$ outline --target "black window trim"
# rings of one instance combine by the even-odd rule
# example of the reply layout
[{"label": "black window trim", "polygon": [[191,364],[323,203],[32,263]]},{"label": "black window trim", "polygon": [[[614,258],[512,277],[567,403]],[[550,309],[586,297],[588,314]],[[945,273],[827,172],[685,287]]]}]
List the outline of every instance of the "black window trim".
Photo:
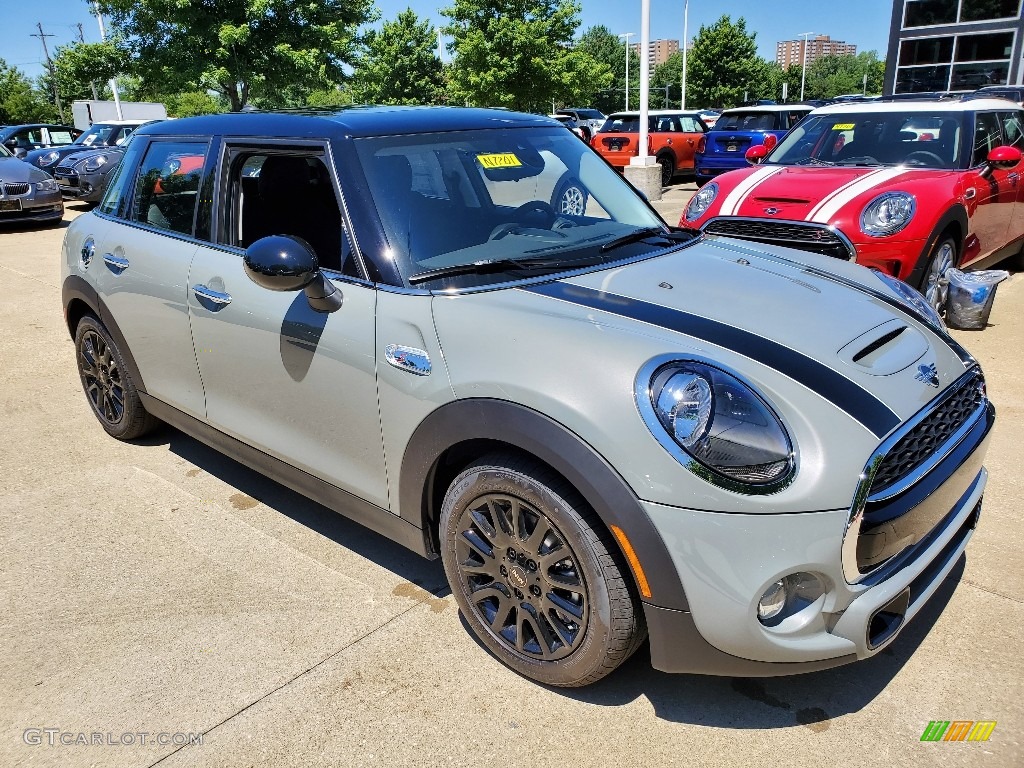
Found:
[{"label": "black window trim", "polygon": [[213,192],[211,218],[211,239],[208,245],[223,251],[241,256],[245,254],[245,249],[228,244],[225,237],[230,211],[224,197],[230,188],[228,176],[235,154],[254,149],[272,149],[271,154],[298,154],[308,157],[313,149],[323,160],[329,175],[344,227],[348,230],[344,234],[350,241],[359,275],[345,275],[339,270],[324,268],[323,272],[331,278],[356,284],[374,286],[369,274],[338,175],[332,145],[330,140],[282,137],[244,136],[222,136],[218,150],[218,159]]}]

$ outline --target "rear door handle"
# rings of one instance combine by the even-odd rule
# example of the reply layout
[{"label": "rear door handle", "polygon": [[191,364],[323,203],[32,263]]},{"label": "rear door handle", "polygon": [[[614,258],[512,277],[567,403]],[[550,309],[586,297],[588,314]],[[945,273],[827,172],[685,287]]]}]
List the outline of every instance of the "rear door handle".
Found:
[{"label": "rear door handle", "polygon": [[116,256],[110,253],[105,253],[103,257],[104,262],[111,268],[119,273],[127,269],[130,265],[130,264],[127,258]]},{"label": "rear door handle", "polygon": [[215,291],[202,284],[193,285],[193,292],[197,298],[206,300],[218,306],[224,306],[231,303],[232,298],[229,294]]}]

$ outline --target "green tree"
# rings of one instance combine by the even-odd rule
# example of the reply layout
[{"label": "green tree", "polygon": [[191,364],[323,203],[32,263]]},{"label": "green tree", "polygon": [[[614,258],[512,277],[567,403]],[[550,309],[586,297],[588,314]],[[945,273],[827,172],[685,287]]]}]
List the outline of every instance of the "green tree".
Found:
[{"label": "green tree", "polygon": [[192,91],[173,94],[160,98],[154,99],[164,103],[167,108],[168,116],[178,118],[225,112],[227,108],[226,101],[216,98],[207,91]]},{"label": "green tree", "polygon": [[881,93],[886,65],[873,50],[854,55],[827,56],[817,59],[808,67],[805,92],[807,98],[831,98],[839,95],[861,93],[864,88],[864,76],[867,75],[867,93]]},{"label": "green tree", "polygon": [[149,86],[166,93],[207,88],[225,96],[232,111],[239,111],[253,96],[261,95],[273,101],[274,95],[289,85],[302,82],[309,90],[342,82],[346,76],[343,66],[354,63],[360,26],[376,18],[373,0],[205,0],[196,3],[185,0],[98,0],[100,11],[107,15],[130,49],[132,70]]},{"label": "green tree", "polygon": [[45,92],[35,87],[31,81],[17,68],[9,65],[0,57],[0,124],[11,124],[41,122],[54,122],[57,118],[57,110]]},{"label": "green tree", "polygon": [[411,9],[406,9],[393,21],[385,22],[379,31],[368,31],[365,41],[367,53],[358,60],[353,79],[353,90],[357,101],[365,103],[392,104],[436,104],[444,89],[442,65],[436,54],[437,44],[437,30],[426,20],[421,21]]},{"label": "green tree", "polygon": [[[594,92],[587,103],[605,113],[609,113],[623,109],[625,101],[625,85],[626,51],[625,42],[603,25],[598,25],[589,28],[581,35],[576,45],[576,49],[590,55],[594,60],[607,66],[612,75],[611,84]],[[638,105],[640,61],[639,55],[631,47],[629,55],[630,95],[632,108]]]},{"label": "green tree", "polygon": [[451,78],[452,98],[479,106],[502,106],[520,110],[547,111],[553,101],[567,103],[581,101],[610,84],[612,79],[608,66],[572,44],[579,23],[580,6],[573,0],[454,0],[454,5],[441,11],[451,22],[443,29],[454,40],[448,47],[454,56]]},{"label": "green tree", "polygon": [[696,107],[732,107],[743,103],[745,93],[748,100],[766,97],[758,95],[770,90],[768,64],[756,54],[756,33],[748,33],[745,19],[741,17],[734,24],[729,15],[723,15],[711,26],[702,26],[694,39],[687,63],[687,103]]},{"label": "green tree", "polygon": [[58,47],[53,59],[53,76],[58,91],[62,98],[69,102],[76,99],[92,99],[94,85],[98,97],[103,98],[108,94],[107,85],[109,80],[127,72],[129,59],[127,50],[114,39],[99,43],[74,43]]},{"label": "green tree", "polygon": [[656,66],[650,78],[650,94],[649,98],[652,108],[679,106],[681,97],[682,52],[675,52],[668,57],[666,61]]}]

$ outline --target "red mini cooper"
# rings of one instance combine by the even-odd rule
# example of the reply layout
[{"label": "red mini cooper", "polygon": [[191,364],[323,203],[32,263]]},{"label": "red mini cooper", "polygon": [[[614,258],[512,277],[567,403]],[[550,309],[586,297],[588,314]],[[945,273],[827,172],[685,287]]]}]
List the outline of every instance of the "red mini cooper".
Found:
[{"label": "red mini cooper", "polygon": [[901,102],[832,105],[815,110],[770,151],[757,145],[745,153],[752,167],[726,173],[697,191],[684,211],[679,225],[713,234],[808,250],[854,261],[898,277],[919,288],[936,309],[945,305],[945,271],[954,266],[981,267],[1021,253],[1024,245],[1024,189],[1022,157],[1024,146],[1024,109],[1004,99],[981,99],[959,102]]}]

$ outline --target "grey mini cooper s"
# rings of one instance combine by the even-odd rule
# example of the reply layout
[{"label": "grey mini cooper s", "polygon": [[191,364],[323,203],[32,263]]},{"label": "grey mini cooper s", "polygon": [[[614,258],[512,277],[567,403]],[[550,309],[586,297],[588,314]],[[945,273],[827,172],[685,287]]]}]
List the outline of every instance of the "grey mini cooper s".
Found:
[{"label": "grey mini cooper s", "polygon": [[978,522],[987,475],[982,463],[994,417],[981,370],[914,290],[894,279],[835,258],[674,230],[599,156],[551,119],[509,112],[451,108],[355,108],[336,112],[222,115],[169,121],[139,129],[100,206],[71,223],[63,247],[63,305],[86,397],[104,430],[128,441],[165,422],[424,556],[440,559],[468,627],[497,658],[526,677],[556,686],[585,686],[616,668],[648,638],[652,666],[664,671],[753,676],[811,671],[871,657],[891,643],[953,570]]}]

